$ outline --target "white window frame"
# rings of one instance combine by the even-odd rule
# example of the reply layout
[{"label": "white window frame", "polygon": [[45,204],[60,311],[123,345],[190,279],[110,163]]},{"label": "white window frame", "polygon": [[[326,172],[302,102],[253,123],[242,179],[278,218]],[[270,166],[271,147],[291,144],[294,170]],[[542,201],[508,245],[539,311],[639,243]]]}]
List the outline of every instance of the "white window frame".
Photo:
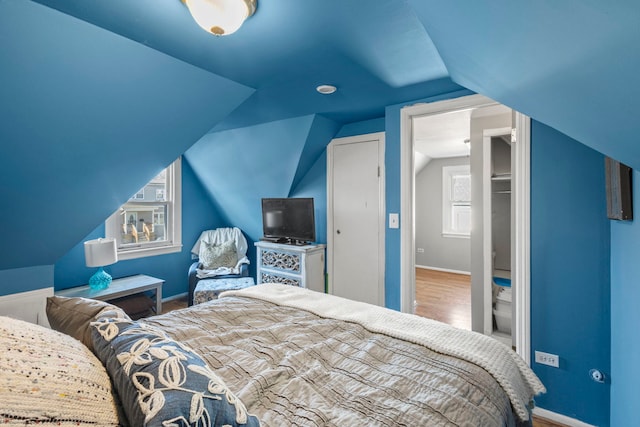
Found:
[{"label": "white window frame", "polygon": [[[118,218],[122,207],[118,208],[107,220],[105,224],[105,237],[109,238],[113,238],[117,241],[118,260],[124,260],[141,258],[151,256],[180,252],[182,249],[181,210],[182,206],[181,199],[181,159],[180,157],[167,168],[166,179],[166,184],[167,190],[165,194],[167,205],[167,218],[165,218],[167,238],[163,243],[142,243],[135,245],[128,244],[124,247],[121,242],[121,236]],[[136,204],[136,200],[131,200],[126,203],[131,203]]]},{"label": "white window frame", "polygon": [[[452,188],[452,177],[458,175],[470,175],[470,165],[457,165],[453,166],[442,166],[442,183],[443,187],[442,194],[442,237],[461,238],[470,238],[470,232],[461,232],[454,230],[452,222],[452,214],[454,204],[461,204],[451,200]],[[468,203],[469,208],[471,208],[471,200]]]}]

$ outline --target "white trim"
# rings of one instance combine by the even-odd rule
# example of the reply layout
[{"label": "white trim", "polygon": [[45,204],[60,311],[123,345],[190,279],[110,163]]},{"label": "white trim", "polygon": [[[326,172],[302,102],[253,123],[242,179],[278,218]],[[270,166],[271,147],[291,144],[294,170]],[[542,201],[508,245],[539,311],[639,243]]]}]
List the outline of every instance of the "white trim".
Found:
[{"label": "white trim", "polygon": [[333,295],[333,249],[334,243],[333,232],[334,228],[333,213],[333,169],[334,147],[338,145],[372,141],[378,141],[379,181],[378,231],[379,240],[378,241],[378,287],[380,298],[379,302],[381,306],[385,306],[385,248],[386,214],[386,197],[385,158],[385,132],[378,132],[367,134],[333,139],[327,146],[327,251],[326,259],[327,265],[327,292]]},{"label": "white trim", "polygon": [[451,238],[466,239],[470,239],[471,235],[469,234],[448,233],[443,233],[445,232],[441,233],[441,236],[445,238]]},{"label": "white trim", "polygon": [[135,259],[145,257],[161,255],[173,253],[181,252],[182,248],[182,245],[163,245],[165,246],[153,247],[145,247],[127,250],[118,252],[118,261],[124,260]]},{"label": "white trim", "polygon": [[435,267],[419,265],[415,265],[416,268],[426,269],[443,272],[458,274],[465,275],[471,275],[471,272],[458,270],[450,269]]},{"label": "white trim", "polygon": [[400,159],[401,163],[400,174],[400,222],[401,226],[400,233],[401,237],[400,246],[400,310],[405,313],[413,314],[416,305],[415,296],[416,291],[415,286],[416,279],[415,274],[415,222],[414,218],[415,200],[415,190],[414,186],[415,178],[415,166],[412,121],[412,117],[422,111],[423,105],[419,104],[414,106],[405,107],[401,109],[400,134]]},{"label": "white trim", "polygon": [[483,331],[485,335],[493,335],[492,291],[493,273],[493,257],[492,226],[492,185],[491,138],[495,136],[507,135],[511,135],[511,127],[503,127],[505,128],[487,129],[483,129],[483,142],[482,147],[483,167],[482,169],[483,207],[483,296],[484,312]]},{"label": "white trim", "polygon": [[[442,236],[445,237],[464,238],[462,237],[470,238],[470,232],[458,232],[453,229],[452,213],[454,201],[452,199],[453,177],[457,175],[464,175],[469,177],[469,184],[470,182],[470,164],[465,164],[463,165],[456,165],[442,166]],[[470,213],[471,205],[471,201],[467,200],[465,206],[468,204]]]},{"label": "white trim", "polygon": [[46,298],[54,295],[54,287],[46,287],[34,290],[0,296],[0,315],[7,316],[47,327],[50,327],[46,313]]},{"label": "white trim", "polygon": [[162,297],[162,301],[163,303],[168,302],[175,300],[177,300],[183,298],[187,298],[188,296],[188,292],[184,292],[175,295],[163,298]]},{"label": "white trim", "polygon": [[[471,95],[450,100],[407,106],[400,110],[400,159],[401,163],[400,176],[401,224],[406,225],[401,228],[400,266],[401,312],[413,313],[415,294],[415,285],[414,198],[413,165],[412,116],[435,114],[499,104],[483,95]],[[515,262],[518,269],[518,280],[522,291],[518,293],[515,303],[518,316],[516,316],[516,340],[517,352],[530,366],[530,262],[529,258],[530,244],[529,234],[530,230],[529,194],[530,176],[529,178],[530,122],[526,116],[516,113],[517,143],[520,147],[516,147],[517,168],[522,168],[513,184],[517,190],[516,208],[519,214],[516,223],[516,238],[519,243],[516,252],[517,258]]]},{"label": "white trim", "polygon": [[514,165],[512,177],[512,197],[515,197],[515,211],[519,213],[515,217],[513,234],[515,241],[520,243],[514,245],[515,250],[513,259],[515,274],[515,281],[518,285],[515,294],[515,306],[518,314],[515,318],[515,344],[519,354],[527,364],[531,365],[530,349],[531,345],[530,338],[530,324],[531,320],[530,299],[531,294],[530,283],[530,157],[531,135],[531,122],[530,118],[516,111],[515,123],[516,131],[516,141],[512,146],[514,150]]},{"label": "white trim", "polygon": [[105,237],[115,238],[118,243],[118,260],[126,260],[180,252],[182,249],[182,222],[181,217],[182,205],[181,156],[168,167],[167,180],[167,192],[171,197],[171,201],[166,204],[170,222],[166,223],[166,230],[167,236],[171,240],[161,243],[154,243],[138,245],[134,244],[125,246],[121,245],[120,234],[118,223],[119,207],[105,222]]},{"label": "white trim", "polygon": [[533,410],[533,414],[542,418],[565,425],[571,427],[595,427],[594,425],[588,424],[576,419],[560,414],[542,408],[536,407]]}]

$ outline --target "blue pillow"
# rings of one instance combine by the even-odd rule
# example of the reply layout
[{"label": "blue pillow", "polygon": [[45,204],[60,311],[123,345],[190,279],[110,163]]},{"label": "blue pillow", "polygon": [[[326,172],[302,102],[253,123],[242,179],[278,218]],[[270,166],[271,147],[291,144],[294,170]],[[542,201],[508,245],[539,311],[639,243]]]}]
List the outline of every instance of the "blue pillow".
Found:
[{"label": "blue pillow", "polygon": [[93,345],[96,354],[106,367],[122,403],[129,422],[133,426],[246,426],[251,427],[261,425],[257,418],[248,414],[244,405],[226,386],[222,380],[212,371],[201,357],[181,343],[171,339],[161,330],[151,326],[128,320],[113,318],[103,318],[91,324]]}]

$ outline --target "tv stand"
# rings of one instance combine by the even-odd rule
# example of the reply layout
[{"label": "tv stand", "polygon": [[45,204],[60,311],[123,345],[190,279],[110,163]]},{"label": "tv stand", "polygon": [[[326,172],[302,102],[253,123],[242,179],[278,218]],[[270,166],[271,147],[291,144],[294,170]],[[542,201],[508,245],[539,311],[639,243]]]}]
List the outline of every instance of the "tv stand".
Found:
[{"label": "tv stand", "polygon": [[325,292],[325,244],[308,244],[304,242],[278,243],[271,241],[260,241],[255,243],[257,250],[257,283],[279,283],[306,288],[320,292]]}]

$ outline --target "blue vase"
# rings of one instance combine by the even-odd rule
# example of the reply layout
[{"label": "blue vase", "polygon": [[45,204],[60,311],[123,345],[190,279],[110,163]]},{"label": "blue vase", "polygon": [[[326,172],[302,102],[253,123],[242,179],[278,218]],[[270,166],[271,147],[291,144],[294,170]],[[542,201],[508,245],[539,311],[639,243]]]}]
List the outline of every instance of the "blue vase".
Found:
[{"label": "blue vase", "polygon": [[113,278],[109,274],[104,271],[101,266],[96,273],[90,278],[89,283],[90,288],[94,290],[99,290],[107,288],[110,284]]}]

